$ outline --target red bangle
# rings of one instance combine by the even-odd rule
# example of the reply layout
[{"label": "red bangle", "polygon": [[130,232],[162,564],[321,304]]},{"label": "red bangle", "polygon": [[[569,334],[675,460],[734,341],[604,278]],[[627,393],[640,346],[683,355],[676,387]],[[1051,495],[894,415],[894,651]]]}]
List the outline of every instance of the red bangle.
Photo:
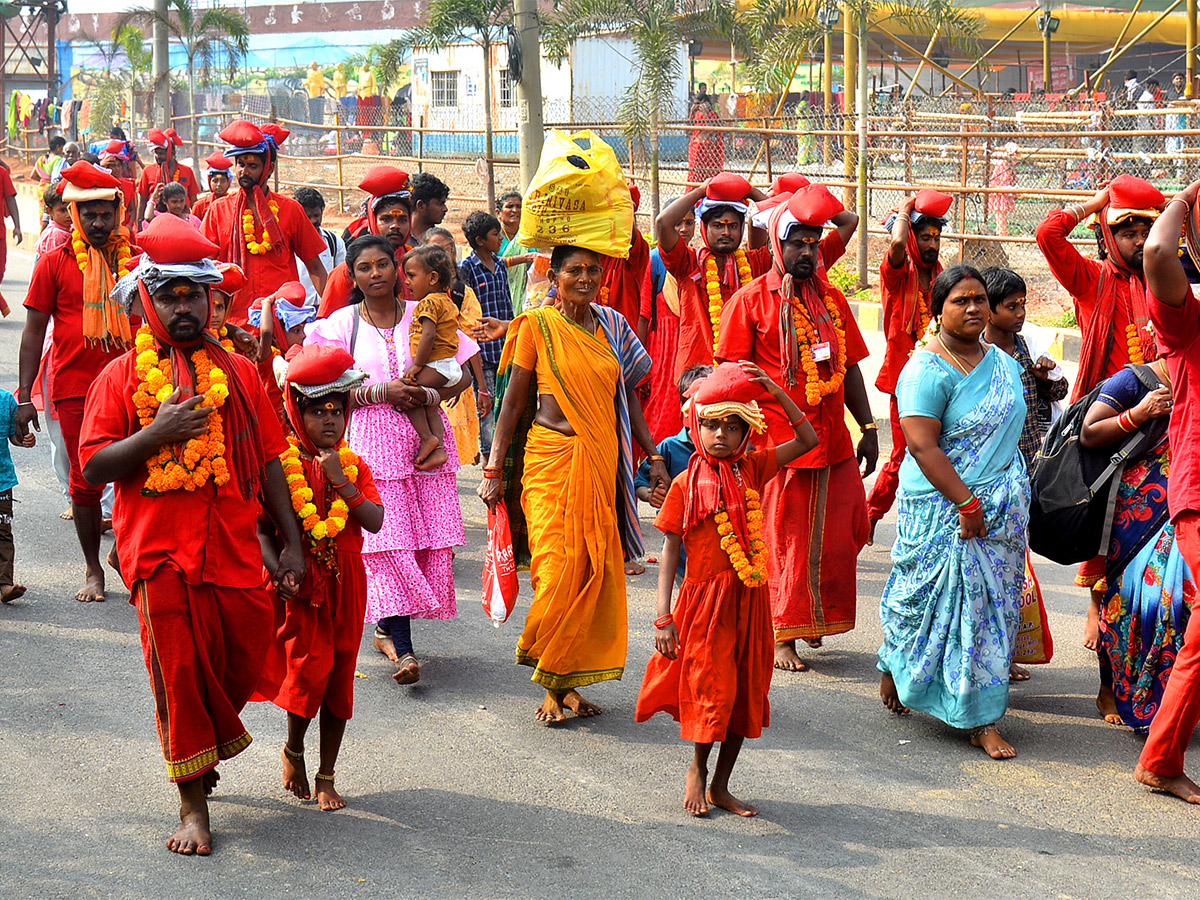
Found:
[{"label": "red bangle", "polygon": [[657,630],[665,627],[668,625],[673,624],[673,616],[670,612],[654,620],[654,625]]},{"label": "red bangle", "polygon": [[364,503],[366,500],[364,493],[360,490],[356,490],[355,494],[348,498],[342,498],[350,510],[355,509]]},{"label": "red bangle", "polygon": [[487,480],[502,480],[503,471],[502,468],[496,467],[483,467],[483,477]]},{"label": "red bangle", "polygon": [[1117,424],[1124,432],[1129,433],[1134,431],[1138,428],[1133,422],[1130,412],[1127,410],[1121,412],[1117,417]]},{"label": "red bangle", "polygon": [[968,504],[958,509],[960,516],[965,516],[970,517],[979,514],[982,510],[982,502],[975,496]]}]

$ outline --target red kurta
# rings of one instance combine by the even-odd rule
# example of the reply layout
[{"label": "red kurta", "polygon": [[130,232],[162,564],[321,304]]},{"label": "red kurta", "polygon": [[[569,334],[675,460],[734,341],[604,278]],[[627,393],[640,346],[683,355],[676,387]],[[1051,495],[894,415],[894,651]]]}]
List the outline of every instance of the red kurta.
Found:
[{"label": "red kurta", "polygon": [[[667,437],[678,433],[683,426],[675,367],[680,325],[678,310],[678,286],[673,277],[667,272],[663,290],[657,297],[651,298],[649,289],[644,296],[640,317],[648,321],[648,341],[646,349],[652,360],[648,398],[643,405],[644,416],[655,445]],[[651,310],[651,299],[656,308]]]},{"label": "red kurta", "polygon": [[602,301],[622,314],[636,334],[639,314],[643,304],[641,299],[649,292],[650,248],[642,234],[635,230],[629,257],[623,260],[615,257],[601,256],[603,271],[601,292],[607,289],[607,299]]},{"label": "red kurta", "polygon": [[[137,184],[137,194],[148,199],[159,183],[165,183],[162,168],[156,163],[151,163],[143,169]],[[193,171],[189,166],[176,162],[175,180],[184,185],[187,191],[189,204],[195,201],[199,194],[199,183]]]},{"label": "red kurta", "polygon": [[[721,545],[716,523],[711,515],[684,534],[684,500],[687,478],[686,471],[675,478],[654,524],[663,533],[682,535],[687,556],[686,573],[672,612],[682,645],[676,661],[656,652],[647,665],[635,712],[636,722],[646,721],[657,712],[667,712],[681,724],[681,739],[701,743],[724,741],[728,733],[756,739],[769,724],[769,693],[774,660],[769,595],[765,588],[749,588],[739,579]],[[774,448],[751,452],[738,464],[746,486],[760,491],[778,472]]]},{"label": "red kurta", "polygon": [[[726,305],[722,316],[718,361],[748,359],[759,365],[790,394],[816,431],[820,443],[812,450],[789,465],[781,476],[769,482],[762,493],[766,522],[765,535],[770,554],[768,568],[776,640],[812,639],[853,629],[856,609],[856,558],[868,536],[865,495],[845,417],[844,385],[814,408],[807,404],[803,383],[787,387],[780,341],[781,279],[774,271],[744,287]],[[845,331],[847,369],[869,354],[848,304],[839,290],[823,283],[822,288],[835,298]],[[793,430],[777,404],[765,405],[769,444],[779,444],[794,438]],[[817,363],[822,379],[831,375],[829,362]]]},{"label": "red kurta", "polygon": [[[351,515],[344,530],[336,539],[336,575],[315,558],[310,540],[304,539],[307,574],[296,599],[282,602],[270,588],[275,605],[276,624],[275,635],[260,682],[259,695],[288,712],[311,720],[323,706],[333,715],[342,719],[352,718],[355,668],[362,636],[367,597],[366,574],[362,556],[362,528]],[[383,505],[366,461],[360,461],[356,485],[370,502]],[[322,477],[314,461],[301,459],[307,480]]]},{"label": "red kurta", "polygon": [[[273,192],[267,192],[267,201],[276,203],[279,211],[276,217],[285,240],[283,246],[275,246],[265,255],[252,255],[246,250],[243,266],[246,278],[245,287],[232,298],[227,320],[239,326],[247,325],[249,305],[255,300],[269,295],[285,283],[298,280],[296,257],[305,262],[312,261],[327,249],[324,240],[308,219],[302,207],[292,198]],[[201,227],[202,233],[219,246],[218,260],[226,262],[234,261],[232,248],[234,240],[245,241],[241,221],[234,222],[237,206],[237,193],[232,192],[210,204]],[[256,225],[260,235],[262,225]]]},{"label": "red kurta", "polygon": [[[114,530],[124,578],[132,586],[131,601],[138,611],[144,656],[156,703],[158,729],[170,781],[190,780],[244,749],[252,741],[238,715],[256,687],[272,636],[273,610],[262,580],[262,562],[257,539],[258,503],[242,498],[234,479],[218,488],[211,481],[195,491],[176,490],[153,498],[141,494],[147,471],[143,464],[115,483]],[[89,393],[79,451],[84,467],[98,450],[133,434],[140,429],[132,397],[136,382],[132,350],[106,367]],[[287,445],[262,392],[252,365],[236,355],[230,362],[253,395],[249,400],[262,435],[264,462],[281,454]],[[225,442],[237,440],[226,428]]]}]

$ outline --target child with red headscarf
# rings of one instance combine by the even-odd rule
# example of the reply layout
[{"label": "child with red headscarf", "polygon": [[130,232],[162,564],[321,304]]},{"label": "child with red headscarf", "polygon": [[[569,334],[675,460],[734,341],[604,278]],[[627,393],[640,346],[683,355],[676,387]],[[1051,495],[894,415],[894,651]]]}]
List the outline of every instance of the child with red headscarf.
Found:
[{"label": "child with red headscarf", "polygon": [[[321,713],[320,765],[314,777],[319,808],[330,811],[347,805],[334,786],[335,766],[347,720],[352,716],[354,674],[366,610],[366,574],[362,556],[362,528],[376,533],[383,524],[383,506],[368,465],[344,444],[350,390],[366,379],[346,349],[313,344],[291,353],[285,381],[287,417],[293,432],[288,438],[289,448],[280,457],[296,514],[304,535],[306,575],[297,595],[290,599],[276,598],[276,633],[264,669],[257,699],[268,699],[288,713],[288,736],[282,751],[284,787],[301,799],[310,799],[311,792],[304,760],[304,738],[312,719]],[[264,561],[271,572],[278,564],[278,537],[270,520],[260,521],[259,534]]]},{"label": "child with red headscarf", "polygon": [[[773,669],[774,642],[761,505],[761,488],[785,466],[817,445],[817,435],[796,403],[755,364],[744,361],[724,364],[692,387],[686,415],[697,447],[686,471],[674,479],[655,524],[666,536],[659,577],[655,644],[657,651],[648,664],[635,711],[639,723],[659,712],[669,712],[681,725],[681,738],[695,742],[695,755],[687,774],[684,807],[695,816],[707,815],[709,803],[743,816],[755,816],[758,810],[729,794],[728,781],[745,737],[756,738],[769,723],[768,693]],[[767,421],[756,399],[765,392],[780,405],[793,429],[794,440],[760,450],[750,450],[751,431],[765,432]],[[674,610],[670,609],[675,572],[682,546],[687,548],[686,572]],[[714,741],[722,744],[711,785],[707,784],[707,763]]]}]

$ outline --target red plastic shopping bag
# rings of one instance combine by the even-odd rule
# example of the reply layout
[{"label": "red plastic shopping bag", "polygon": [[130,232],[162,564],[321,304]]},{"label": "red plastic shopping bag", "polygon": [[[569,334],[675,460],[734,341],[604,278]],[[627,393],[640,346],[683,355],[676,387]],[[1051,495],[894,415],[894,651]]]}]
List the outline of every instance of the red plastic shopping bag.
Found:
[{"label": "red plastic shopping bag", "polygon": [[483,609],[496,628],[507,620],[514,608],[518,590],[518,585],[509,520],[504,501],[499,501],[488,513],[488,532],[485,562],[482,578],[483,593],[482,600]]},{"label": "red plastic shopping bag", "polygon": [[1040,585],[1032,568],[1031,561],[1027,549],[1025,563],[1025,581],[1024,588],[1020,596],[1020,623],[1015,642],[1013,662],[1027,664],[1046,664],[1052,660],[1054,649],[1045,606]]}]

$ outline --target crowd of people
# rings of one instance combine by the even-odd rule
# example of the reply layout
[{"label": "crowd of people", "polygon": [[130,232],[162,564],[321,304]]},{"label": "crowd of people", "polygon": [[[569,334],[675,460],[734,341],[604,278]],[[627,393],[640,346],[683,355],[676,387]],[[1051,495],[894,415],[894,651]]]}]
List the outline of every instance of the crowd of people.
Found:
[{"label": "crowd of people", "polygon": [[[269,186],[287,130],[238,120],[219,134],[228,149],[205,160],[205,196],[172,131],[149,131],[153,162],[135,173],[133,147],[122,137],[50,173],[21,343],[18,394],[0,394],[11,444],[31,447],[44,418],[83,557],[83,603],[107,598],[106,565],[120,575],[136,608],[168,777],[181,794],[180,826],[167,847],[183,855],[212,852],[207,800],[218,782],[217,766],[251,743],[239,713],[249,700],[270,701],[286,713],[281,782],[298,797],[337,810],[336,761],[353,705],[354,672],[365,622],[401,685],[422,679],[412,621],[455,618],[454,550],[466,540],[456,480],[460,467],[481,464],[478,497],[509,519],[515,563],[529,569],[533,594],[515,655],[544,693],[533,715],[546,724],[603,712],[581,689],[623,676],[628,647],[627,574],[644,570],[639,501],[654,509],[662,540],[652,658],[635,705],[638,722],[665,711],[695,748],[684,783],[684,808],[699,817],[715,806],[749,817],[758,810],[730,793],[730,777],[743,743],[769,725],[772,671],[805,672],[804,650],[856,627],[858,555],[893,504],[899,517],[890,575],[881,600],[880,700],[893,713],[927,712],[999,761],[1018,753],[999,731],[1012,683],[1031,677],[1017,648],[1036,586],[1027,539],[1031,468],[1064,400],[1087,405],[1080,443],[1102,449],[1153,425],[1153,438],[1121,471],[1108,549],[1080,566],[1078,582],[1091,590],[1086,645],[1098,653],[1100,714],[1150,735],[1135,774],[1141,782],[1200,803],[1200,789],[1183,774],[1183,754],[1200,714],[1200,629],[1189,616],[1200,558],[1200,472],[1186,435],[1200,412],[1200,309],[1188,283],[1200,268],[1199,182],[1170,199],[1142,179],[1122,175],[1084,204],[1052,210],[1036,234],[1049,268],[1074,299],[1083,338],[1074,388],[1034,334],[1024,334],[1026,284],[1014,270],[941,264],[941,235],[953,198],[926,188],[889,213],[880,282],[887,348],[874,387],[889,397],[892,450],[867,493],[881,448],[861,365],[869,353],[847,300],[828,278],[861,222],[825,187],[794,173],[759,191],[737,173],[718,172],[662,209],[651,245],[635,229],[621,258],[575,244],[536,249],[522,245],[522,195],[511,191],[461,223],[466,258],[444,222],[450,189],[433,175],[377,165],[362,178],[362,212],[341,236],[323,227],[324,200],[310,188],[287,197]],[[15,472],[0,452],[0,601],[17,599],[10,511]],[[1067,238],[1081,224],[1095,228],[1098,258],[1083,256]],[[307,727],[320,718],[319,762],[312,775],[304,757]],[[102,561],[101,534],[112,527],[115,549]]]}]

